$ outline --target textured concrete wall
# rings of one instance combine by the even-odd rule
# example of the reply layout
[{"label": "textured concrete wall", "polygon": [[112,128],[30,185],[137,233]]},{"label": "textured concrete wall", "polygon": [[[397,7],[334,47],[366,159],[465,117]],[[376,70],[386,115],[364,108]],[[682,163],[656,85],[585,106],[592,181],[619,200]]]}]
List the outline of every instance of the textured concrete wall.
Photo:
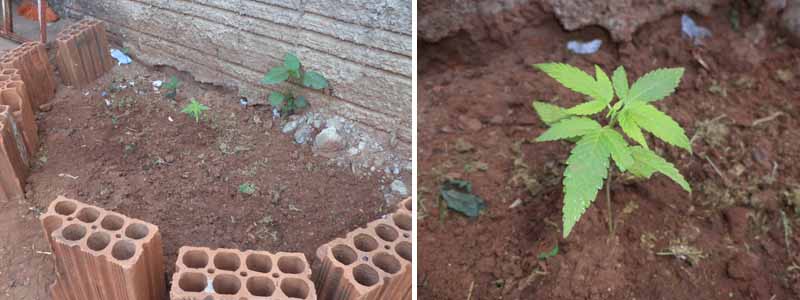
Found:
[{"label": "textured concrete wall", "polygon": [[303,89],[315,110],[342,116],[361,125],[382,140],[397,135],[401,148],[409,149],[411,141],[412,53],[411,0],[66,0],[65,9],[72,17],[90,16],[108,23],[112,34],[121,36],[134,55],[148,64],[172,66],[191,73],[197,80],[239,88],[242,94],[263,101],[272,87],[260,85],[258,81],[269,68],[281,64],[284,54],[290,51],[296,53],[307,68],[320,71],[331,81],[332,93],[325,94]]}]

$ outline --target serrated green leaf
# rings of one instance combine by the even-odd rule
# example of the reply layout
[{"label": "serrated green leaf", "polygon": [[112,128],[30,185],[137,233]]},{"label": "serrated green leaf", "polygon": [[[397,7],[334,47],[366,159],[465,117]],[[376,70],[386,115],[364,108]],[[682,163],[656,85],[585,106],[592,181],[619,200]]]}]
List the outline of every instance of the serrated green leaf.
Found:
[{"label": "serrated green leaf", "polygon": [[678,85],[684,72],[684,68],[668,68],[664,69],[659,69],[649,72],[640,78],[631,86],[626,98],[626,103],[637,102],[642,102],[646,103],[656,101],[665,98],[674,92]]},{"label": "serrated green leaf", "polygon": [[304,74],[303,79],[303,85],[310,88],[317,89],[323,89],[328,86],[328,82],[326,78],[322,75],[318,73],[313,71],[309,71]]},{"label": "serrated green leaf", "polygon": [[285,95],[279,92],[271,92],[268,98],[270,105],[277,108],[281,108],[283,106],[285,99]]},{"label": "serrated green leaf", "polygon": [[606,106],[612,101],[614,96],[614,92],[611,80],[605,72],[597,65],[595,65],[596,79],[597,89],[599,98],[594,99],[603,102]]},{"label": "serrated green leaf", "polygon": [[551,141],[563,139],[567,139],[584,135],[591,132],[596,131],[601,128],[601,125],[595,121],[591,119],[580,117],[573,117],[553,124],[550,128],[539,136],[536,141],[540,142],[547,141]]},{"label": "serrated green leaf", "polygon": [[601,90],[596,80],[590,75],[578,68],[562,63],[544,63],[540,64],[535,64],[534,66],[554,79],[570,90],[589,96],[596,100],[599,100],[603,98]]},{"label": "serrated green leaf", "polygon": [[274,68],[273,68],[262,78],[261,83],[266,84],[277,84],[282,82],[288,79],[289,75],[289,70],[284,66],[279,66]]},{"label": "serrated green leaf", "polygon": [[692,152],[689,140],[684,131],[676,121],[650,104],[636,103],[626,108],[630,117],[638,126],[671,145],[679,147]]},{"label": "serrated green leaf", "polygon": [[629,170],[634,176],[645,178],[650,178],[654,172],[658,172],[663,174],[675,182],[688,192],[692,192],[690,185],[674,166],[674,165],[658,155],[654,152],[646,148],[639,146],[630,147],[634,163]]},{"label": "serrated green leaf", "polygon": [[566,110],[567,113],[573,115],[590,115],[595,114],[600,112],[607,107],[607,103],[599,100],[591,100],[591,101],[580,104]]},{"label": "serrated green leaf", "polygon": [[603,132],[598,130],[583,136],[572,150],[565,169],[563,182],[564,188],[563,225],[563,233],[564,239],[568,236],[579,219],[595,199],[598,192],[602,187],[608,173],[610,152],[603,141]]},{"label": "serrated green leaf", "polygon": [[563,119],[570,116],[565,109],[556,105],[551,104],[537,101],[533,101],[532,105],[535,110],[540,118],[545,124],[550,125]]},{"label": "serrated green leaf", "polygon": [[617,120],[624,133],[634,141],[643,146],[647,148],[647,143],[645,138],[640,127],[630,118],[627,111],[624,111],[618,115]]},{"label": "serrated green leaf", "polygon": [[287,53],[285,57],[284,64],[284,65],[288,70],[297,71],[300,69],[300,62],[296,55],[292,53]]},{"label": "serrated green leaf", "polygon": [[629,85],[627,76],[626,71],[623,66],[619,66],[612,74],[612,79],[614,87],[616,91],[617,96],[620,100],[625,99],[628,93],[629,89]]},{"label": "serrated green leaf", "polygon": [[619,170],[623,172],[629,168],[634,162],[629,146],[621,134],[615,130],[610,128],[604,128],[601,130],[602,134],[602,140],[605,146],[609,151]]}]

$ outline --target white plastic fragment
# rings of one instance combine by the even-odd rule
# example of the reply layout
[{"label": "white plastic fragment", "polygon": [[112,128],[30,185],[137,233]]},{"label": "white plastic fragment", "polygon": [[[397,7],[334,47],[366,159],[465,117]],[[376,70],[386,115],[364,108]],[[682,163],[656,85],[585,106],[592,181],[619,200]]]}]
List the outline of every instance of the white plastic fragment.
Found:
[{"label": "white plastic fragment", "polygon": [[695,45],[702,43],[702,39],[712,36],[710,30],[704,27],[697,25],[688,15],[684,14],[681,18],[681,28],[684,35],[692,39],[692,40]]},{"label": "white plastic fragment", "polygon": [[152,86],[155,88],[160,88],[163,84],[163,80],[156,80],[152,82]]},{"label": "white plastic fragment", "polygon": [[118,65],[129,64],[132,62],[131,58],[123,52],[118,49],[111,49],[111,56],[117,60],[118,61]]},{"label": "white plastic fragment", "polygon": [[174,121],[171,117],[172,116],[168,116],[168,120],[171,122],[175,122]]},{"label": "white plastic fragment", "polygon": [[112,101],[108,100],[109,99],[104,99],[105,103],[107,107],[111,107],[112,105]]},{"label": "white plastic fragment", "polygon": [[573,41],[575,40],[567,42],[567,48],[572,52],[578,54],[592,54],[598,51],[602,44],[602,40],[598,39],[595,39],[587,42]]}]

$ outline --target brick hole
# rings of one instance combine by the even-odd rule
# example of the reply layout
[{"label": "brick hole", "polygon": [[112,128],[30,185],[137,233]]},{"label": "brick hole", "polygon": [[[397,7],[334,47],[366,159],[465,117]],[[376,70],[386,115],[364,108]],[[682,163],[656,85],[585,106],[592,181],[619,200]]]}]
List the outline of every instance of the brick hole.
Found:
[{"label": "brick hole", "polygon": [[115,235],[116,238],[121,238],[122,236],[122,235],[118,233],[116,234]]},{"label": "brick hole", "polygon": [[412,202],[411,200],[407,200],[404,205],[407,210],[412,211],[413,211],[412,208]]},{"label": "brick hole", "polygon": [[333,255],[336,260],[344,265],[349,265],[355,262],[358,258],[356,253],[353,249],[346,245],[336,245],[331,250]]},{"label": "brick hole", "polygon": [[209,258],[207,253],[203,251],[199,250],[191,250],[184,253],[182,261],[185,266],[189,268],[200,269],[204,268],[207,266]]},{"label": "brick hole", "polygon": [[376,226],[374,230],[377,235],[383,240],[388,242],[392,242],[397,239],[399,235],[397,231],[393,228],[390,226],[383,224],[379,224],[381,225]]},{"label": "brick hole", "polygon": [[207,269],[207,271],[209,274],[213,274],[215,271],[216,270],[212,268],[208,268],[210,269]]},{"label": "brick hole", "polygon": [[115,215],[106,215],[101,222],[101,227],[104,229],[111,231],[115,231],[120,230],[123,226],[125,221],[122,217]]},{"label": "brick hole", "polygon": [[280,287],[283,292],[287,297],[304,299],[308,297],[310,290],[308,284],[304,281],[300,279],[296,278],[288,278],[281,281]]},{"label": "brick hole", "polygon": [[145,237],[149,234],[149,230],[146,225],[139,223],[133,223],[135,224],[128,225],[128,226],[125,231],[125,235],[129,238],[136,240],[141,239]]},{"label": "brick hole", "polygon": [[284,256],[279,259],[277,263],[278,268],[282,273],[289,274],[299,274],[306,270],[306,266],[302,259],[297,257],[289,256]]},{"label": "brick hole", "polygon": [[202,292],[206,289],[207,281],[206,276],[200,273],[185,273],[180,276],[179,283],[178,282],[180,289],[189,292]]},{"label": "brick hole", "polygon": [[219,252],[214,256],[214,266],[218,269],[230,271],[236,271],[240,266],[240,260],[239,256],[233,253]]},{"label": "brick hole", "polygon": [[411,243],[407,242],[399,242],[395,248],[395,252],[402,258],[410,262],[412,261],[412,247]]},{"label": "brick hole", "polygon": [[249,276],[247,275],[249,274],[245,271],[241,271],[243,272],[240,272],[240,276],[245,277]]},{"label": "brick hole", "polygon": [[66,239],[70,241],[77,241],[83,238],[86,234],[86,229],[83,225],[77,224],[72,224],[64,228],[62,232],[62,236]]},{"label": "brick hole", "polygon": [[371,235],[361,233],[361,234],[356,235],[353,239],[354,244],[357,249],[366,252],[370,252],[378,248],[378,243]]},{"label": "brick hole", "polygon": [[399,261],[392,255],[388,253],[382,252],[374,256],[372,261],[375,266],[387,273],[391,274],[395,274],[400,271],[401,266]]},{"label": "brick hole", "polygon": [[107,233],[101,232],[95,232],[90,235],[87,241],[87,246],[91,249],[98,252],[106,249],[110,242],[111,238]]},{"label": "brick hole", "polygon": [[75,202],[69,201],[61,201],[55,205],[55,210],[58,214],[67,216],[72,214],[73,213],[74,213],[77,208],[77,204]]},{"label": "brick hole", "polygon": [[254,296],[267,297],[272,296],[275,290],[275,284],[273,280],[267,277],[252,277],[247,280],[246,287],[249,293]]},{"label": "brick hole", "polygon": [[80,221],[87,223],[92,223],[96,221],[99,217],[100,215],[100,211],[94,208],[90,207],[85,207],[80,210],[76,216]]},{"label": "brick hole", "polygon": [[272,276],[274,278],[278,278],[281,276],[277,273],[273,273]]},{"label": "brick hole", "polygon": [[241,281],[236,277],[232,275],[226,274],[215,276],[212,284],[215,292],[219,294],[223,294],[228,295],[237,294],[241,287]]},{"label": "brick hole", "polygon": [[272,266],[272,261],[270,256],[262,254],[252,253],[247,256],[246,261],[246,265],[247,269],[253,271],[263,273],[270,273]]},{"label": "brick hole", "polygon": [[50,234],[62,226],[63,222],[62,217],[51,215],[50,215],[43,220],[43,226],[46,231],[48,238]]},{"label": "brick hole", "polygon": [[69,217],[68,216],[67,221],[71,221],[75,219],[73,217]]},{"label": "brick hole", "polygon": [[409,238],[411,236],[407,233],[403,233],[403,237],[405,238]]},{"label": "brick hole", "polygon": [[96,230],[98,227],[96,225],[92,225],[91,228],[92,230]]},{"label": "brick hole", "polygon": [[0,75],[0,81],[9,81],[11,79],[10,76],[4,75]]},{"label": "brick hole", "polygon": [[133,242],[126,240],[118,240],[114,245],[112,249],[112,255],[115,259],[123,261],[131,258],[135,255],[136,251],[136,246]]},{"label": "brick hole", "polygon": [[361,285],[369,287],[374,285],[379,282],[379,277],[378,273],[375,269],[370,266],[366,264],[361,264],[352,270],[353,274],[353,278]]},{"label": "brick hole", "polygon": [[390,247],[392,246],[386,245],[385,244],[384,249],[388,250],[392,248]]},{"label": "brick hole", "polygon": [[401,230],[410,231],[412,230],[412,220],[410,215],[398,213],[395,213],[392,218],[396,226],[400,228]]}]

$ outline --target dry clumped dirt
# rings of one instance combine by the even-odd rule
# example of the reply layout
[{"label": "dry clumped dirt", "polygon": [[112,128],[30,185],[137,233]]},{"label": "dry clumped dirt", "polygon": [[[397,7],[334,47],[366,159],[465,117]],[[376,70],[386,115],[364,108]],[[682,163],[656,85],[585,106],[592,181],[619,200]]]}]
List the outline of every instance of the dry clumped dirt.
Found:
[{"label": "dry clumped dirt", "polygon": [[[0,293],[0,299],[50,299],[46,289],[54,280],[53,261],[38,222],[37,217],[58,194],[156,224],[163,235],[167,275],[171,275],[179,246],[186,245],[279,251],[302,252],[311,259],[317,247],[391,211],[392,207],[384,201],[381,181],[377,175],[356,174],[351,168],[338,166],[329,159],[313,155],[310,145],[295,145],[291,135],[281,134],[280,120],[274,120],[268,107],[242,107],[235,92],[192,82],[189,76],[166,69],[149,69],[135,63],[127,66],[118,66],[91,86],[81,90],[62,86],[52,101],[52,108],[38,116],[42,145],[29,181],[27,199],[19,203],[0,203]],[[166,99],[152,88],[152,80],[167,80],[173,73],[182,79],[176,102]],[[193,97],[211,108],[198,123],[179,111]],[[252,195],[240,192],[239,185],[251,183],[256,189]]]},{"label": "dry clumped dirt", "polygon": [[[419,255],[418,284],[420,299],[796,299],[800,297],[800,176],[800,106],[800,50],[787,44],[778,32],[776,18],[738,10],[738,32],[732,25],[730,4],[715,7],[709,17],[693,16],[699,25],[709,27],[714,36],[696,47],[680,33],[680,15],[672,15],[645,25],[635,33],[632,42],[614,43],[606,31],[595,27],[567,33],[551,15],[540,15],[537,24],[504,33],[512,43],[504,45],[486,40],[476,43],[466,31],[435,43],[421,43],[419,97]],[[582,100],[531,67],[533,63],[560,61],[588,70],[596,63],[609,72],[623,64],[631,77],[638,77],[655,68],[683,66],[687,70],[676,94],[657,103],[685,128],[693,143],[693,155],[651,139],[650,143],[680,170],[695,189],[691,195],[661,175],[645,182],[616,177],[611,189],[615,234],[609,236],[605,190],[581,219],[568,239],[561,239],[562,173],[570,145],[566,143],[532,143],[546,128],[529,106],[534,98],[570,107]],[[486,200],[488,208],[474,221],[454,212],[443,213],[438,191],[441,182],[450,176],[472,181],[474,192]],[[603,39],[604,43],[598,54],[576,55],[566,51],[567,40]],[[561,248],[557,256],[542,260],[536,257],[557,245]]]}]

